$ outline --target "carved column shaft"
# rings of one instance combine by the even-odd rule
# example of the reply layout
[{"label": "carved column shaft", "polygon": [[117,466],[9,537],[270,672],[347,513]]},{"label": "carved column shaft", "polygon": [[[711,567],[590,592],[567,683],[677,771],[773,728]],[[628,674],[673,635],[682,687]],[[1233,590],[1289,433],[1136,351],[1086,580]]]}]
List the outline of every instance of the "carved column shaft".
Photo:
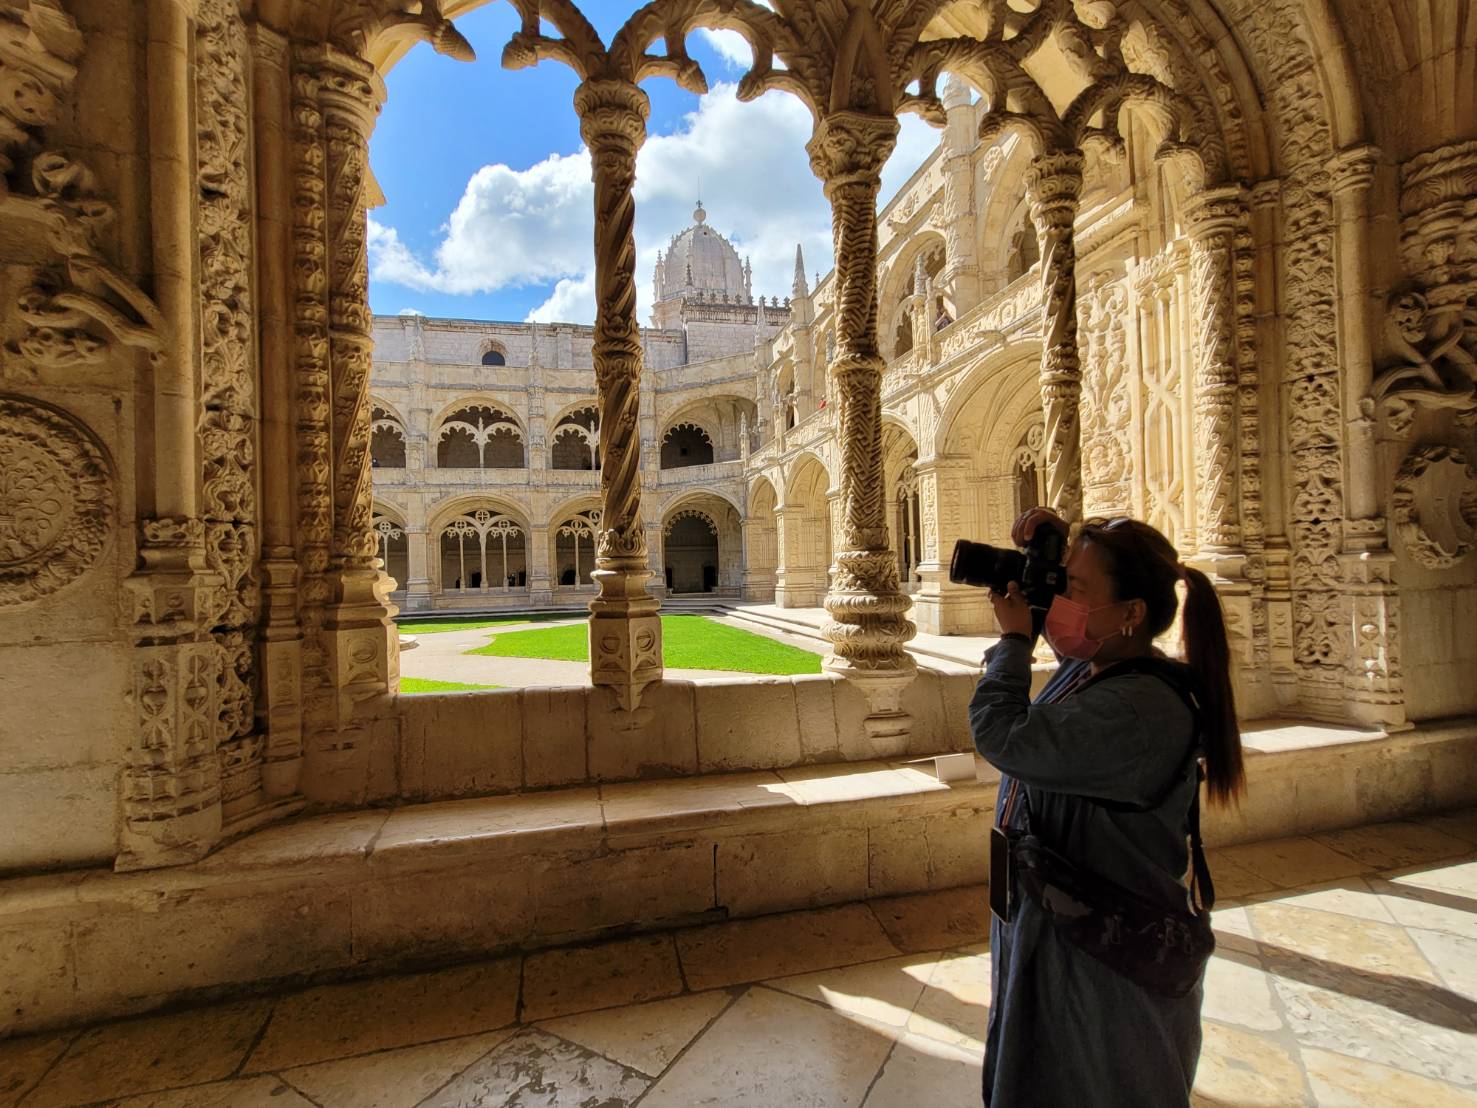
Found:
[{"label": "carved column shaft", "polygon": [[881,385],[884,362],[877,349],[876,208],[881,169],[894,146],[899,125],[895,118],[840,111],[824,118],[808,145],[812,169],[821,180],[832,209],[836,280],[837,352],[831,367],[841,459],[834,577],[825,604],[831,619],[825,630],[835,652],[826,664],[829,669],[860,680],[873,708],[867,727],[876,740],[905,734],[910,722],[897,708],[897,697],[915,671],[915,663],[903,646],[916,632],[906,615],[911,602],[900,592],[897,562],[889,548],[882,452]]},{"label": "carved column shaft", "polygon": [[651,573],[641,509],[640,409],[641,339],[636,314],[636,296],[633,192],[636,154],[644,140],[649,100],[634,84],[602,78],[582,83],[574,98],[583,137],[590,150],[595,191],[596,320],[593,353],[600,413],[602,522],[593,577],[600,591],[591,603],[590,650],[592,683],[613,689],[622,710],[636,710],[644,688],[662,677],[662,648],[658,603],[645,589]]},{"label": "carved column shaft", "polygon": [[125,600],[135,642],[131,691],[136,726],[121,783],[124,819],[116,868],[126,870],[176,864],[202,857],[219,837],[222,820],[217,730],[220,717],[221,652],[209,633],[220,604],[222,579],[207,569],[201,503],[199,351],[196,327],[198,243],[195,237],[193,198],[197,192],[191,124],[190,27],[186,13],[170,0],[150,0],[148,49],[151,220],[155,294],[166,332],[165,350],[153,358],[153,471],[139,478],[140,568],[127,582]]},{"label": "carved column shaft", "polygon": [[1079,151],[1057,151],[1036,156],[1027,171],[1025,181],[1030,212],[1039,238],[1043,309],[1043,349],[1040,377],[1045,428],[1046,505],[1070,523],[1082,517],[1081,451],[1079,417],[1081,379],[1077,332],[1074,226],[1083,184],[1083,157]]},{"label": "carved column shaft", "polygon": [[[1340,153],[1330,163],[1339,305],[1339,359],[1343,372],[1346,464],[1345,497],[1346,521],[1358,535],[1350,535],[1355,549],[1384,547],[1384,522],[1378,519],[1378,473],[1372,413],[1366,411],[1373,382],[1373,346],[1370,332],[1371,296],[1369,197],[1379,157],[1377,148],[1362,145]],[[1361,529],[1360,521],[1374,521]]]},{"label": "carved column shaft", "polygon": [[303,636],[302,705],[305,728],[317,729],[329,726],[332,702],[323,620],[330,589],[326,577],[333,540],[333,512],[327,294],[326,185],[317,57],[311,52],[294,60],[291,113],[293,160],[292,210],[293,284],[293,372],[297,501],[297,553],[300,569],[299,602]]},{"label": "carved column shaft", "polygon": [[295,449],[292,273],[293,236],[292,151],[289,130],[292,120],[291,56],[286,39],[259,25],[254,30],[253,116],[256,147],[259,352],[261,391],[261,568],[264,608],[258,646],[260,677],[258,705],[266,730],[262,785],[269,798],[296,793],[302,752],[301,631],[297,613],[299,575],[295,549],[296,457]]},{"label": "carved column shaft", "polygon": [[1194,321],[1194,396],[1197,532],[1199,552],[1214,555],[1239,555],[1241,551],[1239,504],[1237,397],[1240,372],[1237,349],[1234,255],[1236,234],[1244,209],[1239,189],[1209,190],[1196,198],[1190,215],[1191,233],[1190,281]]}]

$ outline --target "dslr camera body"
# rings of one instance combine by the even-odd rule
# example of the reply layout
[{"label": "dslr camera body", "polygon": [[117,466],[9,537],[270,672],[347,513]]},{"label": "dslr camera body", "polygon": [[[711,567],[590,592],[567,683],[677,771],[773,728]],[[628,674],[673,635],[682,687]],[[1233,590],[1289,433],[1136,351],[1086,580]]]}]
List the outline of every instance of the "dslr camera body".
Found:
[{"label": "dslr camera body", "polygon": [[1023,596],[1032,609],[1043,612],[1050,607],[1055,597],[1066,590],[1066,573],[1063,561],[1067,539],[1056,527],[1043,524],[1037,526],[1022,550],[1003,548],[961,539],[956,542],[950,563],[949,578],[952,583],[988,588],[998,595],[1005,595],[1009,582],[1018,582]]}]

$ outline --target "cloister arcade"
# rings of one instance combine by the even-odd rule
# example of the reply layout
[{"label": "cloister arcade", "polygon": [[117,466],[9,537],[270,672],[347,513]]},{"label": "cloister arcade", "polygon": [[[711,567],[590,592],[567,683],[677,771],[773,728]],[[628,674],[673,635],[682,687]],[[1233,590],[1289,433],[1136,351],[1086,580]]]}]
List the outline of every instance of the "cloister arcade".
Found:
[{"label": "cloister arcade", "polygon": [[[480,0],[15,0],[3,6],[0,197],[6,284],[0,387],[0,674],[11,729],[0,733],[0,870],[27,884],[0,904],[5,1031],[136,1012],[211,992],[342,974],[819,902],[756,847],[689,838],[665,856],[669,824],[616,844],[598,808],[588,842],[509,860],[506,835],[459,869],[434,828],[395,843],[411,862],[380,865],[378,829],[275,871],[296,833],[257,840],[270,824],[330,810],[343,837],[365,813],[497,794],[580,793],[609,782],[794,769],[969,749],[956,712],[969,684],[918,665],[913,634],[990,631],[984,596],[947,583],[948,550],[959,536],[1001,542],[1021,505],[1039,501],[1071,519],[1127,511],[1160,525],[1221,593],[1242,714],[1338,726],[1338,757],[1258,761],[1269,787],[1224,824],[1245,841],[1474,802],[1477,623],[1477,402],[1473,394],[1477,105],[1471,25],[1422,0],[1139,0],[1123,4],[653,0],[605,42],[569,0],[512,0],[521,24],[502,56],[507,66],[570,65],[594,182],[595,326],[374,318],[367,302],[368,141],[392,65],[417,43],[471,61],[452,20]],[[634,158],[646,136],[646,81],[708,82],[682,43],[702,26],[739,31],[756,57],[738,92],[797,95],[811,112],[810,160],[833,213],[834,269],[760,308],[725,290],[698,290],[693,303],[734,318],[731,348],[704,347],[697,329],[637,325]],[[588,602],[589,685],[401,697],[396,610],[550,604]],[[671,582],[827,610],[825,676],[764,686],[664,680],[659,606]],[[855,853],[864,866],[834,901],[878,895],[869,857],[886,830],[858,825],[862,849],[814,833],[765,832],[808,865]],[[877,202],[902,110],[940,127],[941,145],[899,196]],[[885,895],[918,892],[936,877],[922,816],[908,827]],[[929,790],[930,820],[977,829],[990,804],[962,786]],[[772,883],[790,898],[737,900],[716,874],[731,852],[749,889]],[[713,461],[663,468],[663,444],[702,440]],[[719,395],[744,401],[714,425],[701,406]],[[806,747],[813,717],[829,728],[828,746]]]}]

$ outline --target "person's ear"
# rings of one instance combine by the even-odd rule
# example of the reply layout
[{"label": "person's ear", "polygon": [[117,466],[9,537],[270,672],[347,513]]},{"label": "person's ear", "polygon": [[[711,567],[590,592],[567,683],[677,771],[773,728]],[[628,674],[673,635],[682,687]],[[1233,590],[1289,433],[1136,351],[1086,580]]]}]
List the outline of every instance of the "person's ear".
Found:
[{"label": "person's ear", "polygon": [[1123,631],[1124,637],[1128,637],[1137,632],[1147,619],[1147,604],[1141,599],[1135,599],[1128,602],[1125,614]]}]

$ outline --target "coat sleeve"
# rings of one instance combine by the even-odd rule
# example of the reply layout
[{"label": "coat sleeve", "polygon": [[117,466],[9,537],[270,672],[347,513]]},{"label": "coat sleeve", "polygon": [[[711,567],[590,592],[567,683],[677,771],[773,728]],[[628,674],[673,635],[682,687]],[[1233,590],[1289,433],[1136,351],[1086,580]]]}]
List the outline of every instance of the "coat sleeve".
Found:
[{"label": "coat sleeve", "polygon": [[1179,758],[1177,735],[1189,736],[1190,716],[1170,691],[1152,677],[1125,677],[1092,685],[1062,703],[1035,705],[1030,703],[1031,655],[1028,644],[1007,640],[996,647],[969,707],[969,719],[977,752],[1003,773],[1037,788],[1134,804],[1144,803],[1160,787]]}]

